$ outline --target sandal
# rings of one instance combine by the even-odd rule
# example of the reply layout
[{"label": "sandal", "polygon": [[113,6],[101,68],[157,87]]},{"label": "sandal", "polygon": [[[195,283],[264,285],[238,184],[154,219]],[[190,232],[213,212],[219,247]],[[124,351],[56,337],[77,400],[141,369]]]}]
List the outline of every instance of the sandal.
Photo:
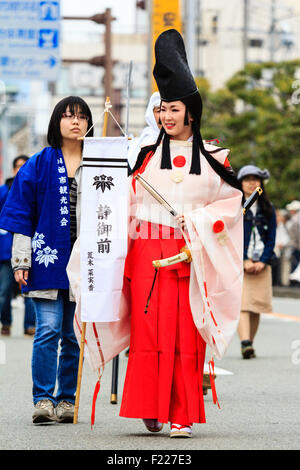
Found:
[{"label": "sandal", "polygon": [[192,436],[192,432],[191,425],[182,425],[174,423],[171,423],[171,428],[170,437],[183,437],[188,438]]},{"label": "sandal", "polygon": [[143,421],[147,429],[151,432],[157,432],[161,431],[163,427],[163,423],[160,422],[156,419],[143,419]]}]

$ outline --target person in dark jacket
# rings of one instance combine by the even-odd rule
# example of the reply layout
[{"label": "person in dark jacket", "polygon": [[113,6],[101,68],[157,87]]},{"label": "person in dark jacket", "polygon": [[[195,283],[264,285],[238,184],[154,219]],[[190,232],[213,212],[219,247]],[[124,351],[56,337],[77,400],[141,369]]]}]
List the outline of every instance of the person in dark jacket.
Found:
[{"label": "person in dark jacket", "polygon": [[[12,234],[4,230],[0,230],[0,300],[1,332],[2,335],[10,335],[12,321],[11,302],[15,289],[16,285],[11,264],[12,244]],[[13,177],[11,177],[6,180],[4,185],[0,186],[0,211],[1,211],[17,173],[23,164],[27,161],[29,157],[25,155],[18,155],[13,161]],[[24,332],[25,335],[33,336],[35,332],[35,315],[33,303],[31,299],[25,297]]]},{"label": "person in dark jacket", "polygon": [[240,322],[239,320],[238,332],[241,342],[241,347],[242,357],[246,359],[255,357],[255,352],[253,346],[253,342],[258,329],[260,317],[260,313],[268,313],[272,311],[272,274],[271,265],[275,255],[274,250],[276,234],[276,215],[275,210],[268,198],[265,190],[263,181],[270,177],[268,170],[262,170],[254,165],[246,165],[239,170],[238,179],[241,183],[245,199],[247,199],[257,187],[261,187],[263,192],[256,202],[246,214],[244,218],[244,270],[243,291]]}]

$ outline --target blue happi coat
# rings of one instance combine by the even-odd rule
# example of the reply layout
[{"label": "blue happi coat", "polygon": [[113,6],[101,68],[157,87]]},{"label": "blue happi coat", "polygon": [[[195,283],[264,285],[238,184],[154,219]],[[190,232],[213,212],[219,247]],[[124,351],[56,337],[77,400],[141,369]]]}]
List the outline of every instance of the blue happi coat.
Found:
[{"label": "blue happi coat", "polygon": [[16,176],[0,216],[0,228],[15,233],[23,234],[32,238],[32,266],[29,272],[29,277],[27,285],[22,287],[22,292],[27,292],[31,290],[52,289],[69,289],[69,283],[66,268],[70,255],[70,219],[69,188],[67,171],[61,150],[48,147],[34,155],[21,167]]}]

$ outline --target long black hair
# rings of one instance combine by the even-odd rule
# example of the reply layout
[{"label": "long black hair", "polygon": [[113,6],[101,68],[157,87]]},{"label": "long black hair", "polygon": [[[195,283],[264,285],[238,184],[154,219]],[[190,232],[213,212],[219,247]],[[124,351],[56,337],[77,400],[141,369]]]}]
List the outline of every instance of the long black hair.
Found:
[{"label": "long black hair", "polygon": [[[262,193],[257,200],[258,205],[260,208],[263,215],[268,219],[272,217],[274,212],[274,208],[266,192],[263,180],[261,180],[260,185],[260,186],[263,191]],[[242,202],[244,203],[246,199],[244,193],[243,194]],[[242,184],[242,179],[241,182]]]},{"label": "long black hair", "polygon": [[[62,142],[62,136],[60,130],[60,122],[63,114],[68,107],[71,114],[73,114],[80,109],[81,113],[88,116],[88,128],[91,128],[93,124],[91,111],[87,103],[81,98],[77,96],[70,96],[63,99],[57,103],[52,113],[49,123],[47,136],[47,140],[49,145],[54,148],[61,148]],[[87,137],[93,137],[93,128],[88,132]]]},{"label": "long black hair", "polygon": [[[204,146],[200,131],[201,118],[202,112],[202,102],[200,94],[197,92],[190,96],[180,100],[186,105],[186,111],[184,121],[184,123],[188,125],[188,111],[193,119],[192,124],[193,137],[192,158],[190,174],[201,174],[200,152],[207,160],[210,165],[219,176],[230,185],[240,190],[241,190],[241,186],[234,173],[230,167],[229,171],[210,154],[215,153],[223,149],[222,147],[211,152],[207,151]],[[156,143],[152,145],[142,148],[139,154],[135,165],[132,171],[132,173],[138,170],[143,162],[145,157],[150,151],[155,152],[163,138],[162,149],[161,169],[172,169],[170,150],[170,136],[166,133],[164,128],[162,127]]]}]

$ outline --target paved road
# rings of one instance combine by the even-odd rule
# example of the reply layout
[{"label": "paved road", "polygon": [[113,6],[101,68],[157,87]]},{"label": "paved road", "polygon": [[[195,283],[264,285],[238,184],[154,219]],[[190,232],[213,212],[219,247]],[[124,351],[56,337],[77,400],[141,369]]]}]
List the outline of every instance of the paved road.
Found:
[{"label": "paved road", "polygon": [[[90,430],[90,419],[93,390],[97,379],[86,362],[84,366],[78,424],[55,424],[34,426],[30,420],[33,409],[31,398],[31,373],[30,368],[32,340],[22,336],[23,309],[19,306],[14,308],[14,325],[11,338],[0,337],[0,413],[0,449],[36,450],[41,449],[86,450],[151,450],[155,452],[159,450],[194,450],[299,449],[300,422],[299,417],[300,371],[300,299],[274,298],[273,307],[276,315],[262,316],[256,343],[257,359],[241,360],[238,336],[233,339],[225,357],[216,363],[217,367],[230,371],[232,375],[217,375],[216,384],[221,411],[213,404],[210,392],[205,398],[207,424],[194,425],[192,439],[184,440],[175,440],[168,437],[168,429],[166,425],[162,433],[154,435],[145,430],[140,420],[125,419],[118,416],[120,403],[114,405],[110,404],[111,363],[106,367],[96,408],[96,420],[94,429]],[[127,362],[125,356],[121,354],[120,363],[119,402],[121,397],[123,380]]]}]

